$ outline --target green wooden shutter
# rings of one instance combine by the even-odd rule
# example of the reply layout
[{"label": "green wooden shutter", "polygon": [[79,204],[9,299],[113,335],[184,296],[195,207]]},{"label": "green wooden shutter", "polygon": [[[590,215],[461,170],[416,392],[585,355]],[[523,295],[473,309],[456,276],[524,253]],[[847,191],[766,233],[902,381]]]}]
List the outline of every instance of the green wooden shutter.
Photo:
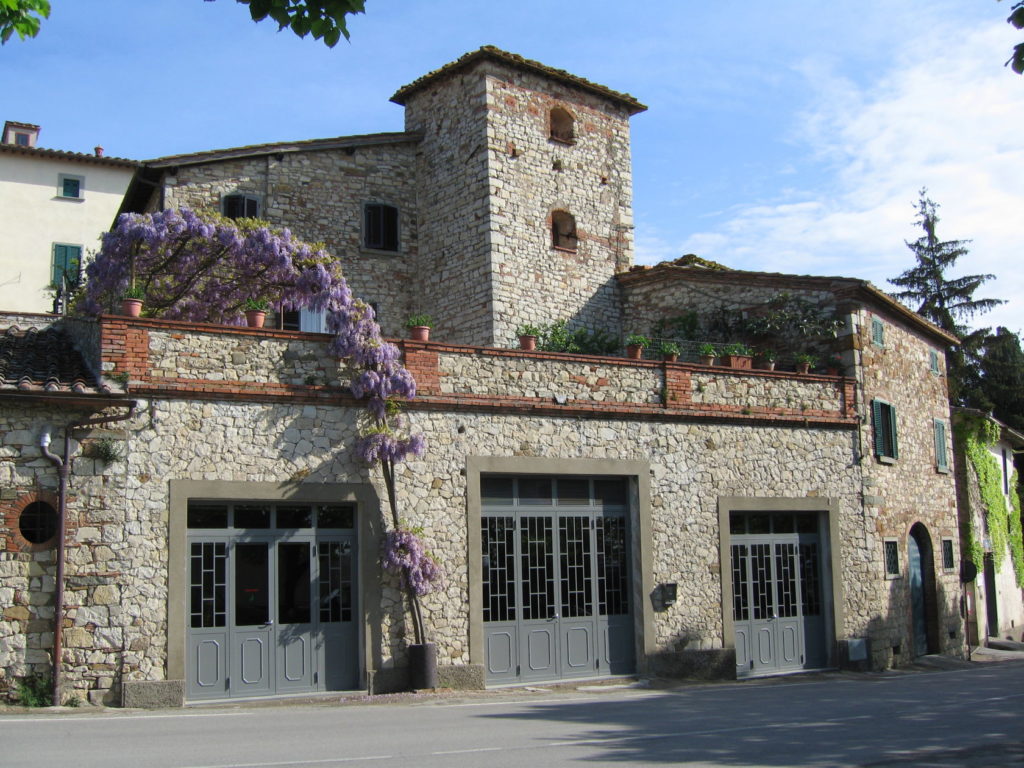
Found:
[{"label": "green wooden shutter", "polygon": [[884,326],[881,320],[872,317],[871,333],[872,343],[878,346],[884,346]]},{"label": "green wooden shutter", "polygon": [[874,445],[874,452],[876,456],[880,456],[884,455],[884,447],[885,443],[883,434],[882,403],[877,400],[872,400],[872,418]]},{"label": "green wooden shutter", "polygon": [[898,451],[898,438],[896,412],[895,407],[890,405],[886,405],[888,412],[888,416],[890,428],[891,446],[891,456],[894,460],[899,458]]},{"label": "green wooden shutter", "polygon": [[69,286],[77,285],[81,266],[81,246],[55,244],[54,248],[51,275],[52,284],[57,285],[61,284],[62,279],[66,281]]},{"label": "green wooden shutter", "polygon": [[946,430],[945,423],[940,420],[934,420],[934,427],[935,451],[937,469],[944,471],[949,470],[946,443]]}]

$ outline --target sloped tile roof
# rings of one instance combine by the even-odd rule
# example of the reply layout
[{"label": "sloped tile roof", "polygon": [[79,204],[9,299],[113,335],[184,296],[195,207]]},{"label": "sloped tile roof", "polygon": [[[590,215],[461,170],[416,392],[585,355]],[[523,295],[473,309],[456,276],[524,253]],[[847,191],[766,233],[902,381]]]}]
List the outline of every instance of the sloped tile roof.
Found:
[{"label": "sloped tile roof", "polygon": [[27,156],[77,162],[89,164],[134,168],[140,165],[136,160],[110,156],[99,156],[77,152],[37,147],[27,147],[10,144],[0,144],[0,153],[18,154]]},{"label": "sloped tile roof", "polygon": [[14,324],[0,332],[0,391],[15,391],[31,393],[63,393],[77,395],[113,395],[112,387],[100,381],[89,371],[81,355],[74,347],[69,336],[57,327],[30,327],[23,329]]},{"label": "sloped tile roof", "polygon": [[391,101],[404,106],[409,96],[437,80],[466,69],[483,59],[497,61],[521,70],[542,75],[603,97],[622,105],[631,115],[647,110],[646,106],[629,94],[615,91],[603,85],[597,84],[563,70],[550,67],[534,60],[487,45],[469,53],[421,77],[400,89],[392,96]]}]

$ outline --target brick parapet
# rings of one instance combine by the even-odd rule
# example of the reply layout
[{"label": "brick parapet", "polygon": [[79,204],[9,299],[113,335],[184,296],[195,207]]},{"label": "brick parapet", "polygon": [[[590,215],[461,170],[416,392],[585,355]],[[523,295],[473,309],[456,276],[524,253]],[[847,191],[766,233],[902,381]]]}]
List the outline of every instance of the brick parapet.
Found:
[{"label": "brick parapet", "polygon": [[[409,407],[425,410],[457,409],[589,418],[763,422],[848,428],[856,423],[850,381],[835,377],[733,369],[602,356],[537,352],[425,342],[398,341],[408,367],[418,382],[418,396]],[[348,372],[328,351],[328,335],[110,316],[102,319],[101,332],[104,372],[129,376],[131,394],[144,397],[181,397],[200,400],[356,404],[347,388]]]}]

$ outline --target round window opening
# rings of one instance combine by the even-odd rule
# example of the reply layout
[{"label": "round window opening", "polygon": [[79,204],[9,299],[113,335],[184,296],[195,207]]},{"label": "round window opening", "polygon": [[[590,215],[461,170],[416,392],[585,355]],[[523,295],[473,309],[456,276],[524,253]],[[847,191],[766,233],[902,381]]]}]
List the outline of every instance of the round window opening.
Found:
[{"label": "round window opening", "polygon": [[29,504],[22,511],[19,518],[19,529],[23,538],[31,544],[42,544],[47,542],[57,534],[57,513],[52,506],[44,502],[37,501]]}]

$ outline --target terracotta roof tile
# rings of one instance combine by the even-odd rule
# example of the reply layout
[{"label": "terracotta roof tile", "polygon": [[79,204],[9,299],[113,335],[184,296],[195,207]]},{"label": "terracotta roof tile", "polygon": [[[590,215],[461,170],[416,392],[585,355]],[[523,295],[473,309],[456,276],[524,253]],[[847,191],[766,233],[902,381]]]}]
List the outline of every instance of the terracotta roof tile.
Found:
[{"label": "terracotta roof tile", "polygon": [[0,332],[0,391],[9,391],[76,394],[83,395],[109,395],[114,393],[109,385],[100,381],[90,372],[81,355],[74,347],[69,336],[56,327],[30,327],[23,329],[14,325]]},{"label": "terracotta roof tile", "polygon": [[487,59],[498,61],[518,69],[540,74],[614,101],[625,107],[631,115],[644,111],[648,108],[628,93],[621,93],[567,72],[492,46],[484,46],[421,77],[401,88],[392,96],[391,101],[403,106],[409,96],[436,80],[470,67],[478,60]]}]

